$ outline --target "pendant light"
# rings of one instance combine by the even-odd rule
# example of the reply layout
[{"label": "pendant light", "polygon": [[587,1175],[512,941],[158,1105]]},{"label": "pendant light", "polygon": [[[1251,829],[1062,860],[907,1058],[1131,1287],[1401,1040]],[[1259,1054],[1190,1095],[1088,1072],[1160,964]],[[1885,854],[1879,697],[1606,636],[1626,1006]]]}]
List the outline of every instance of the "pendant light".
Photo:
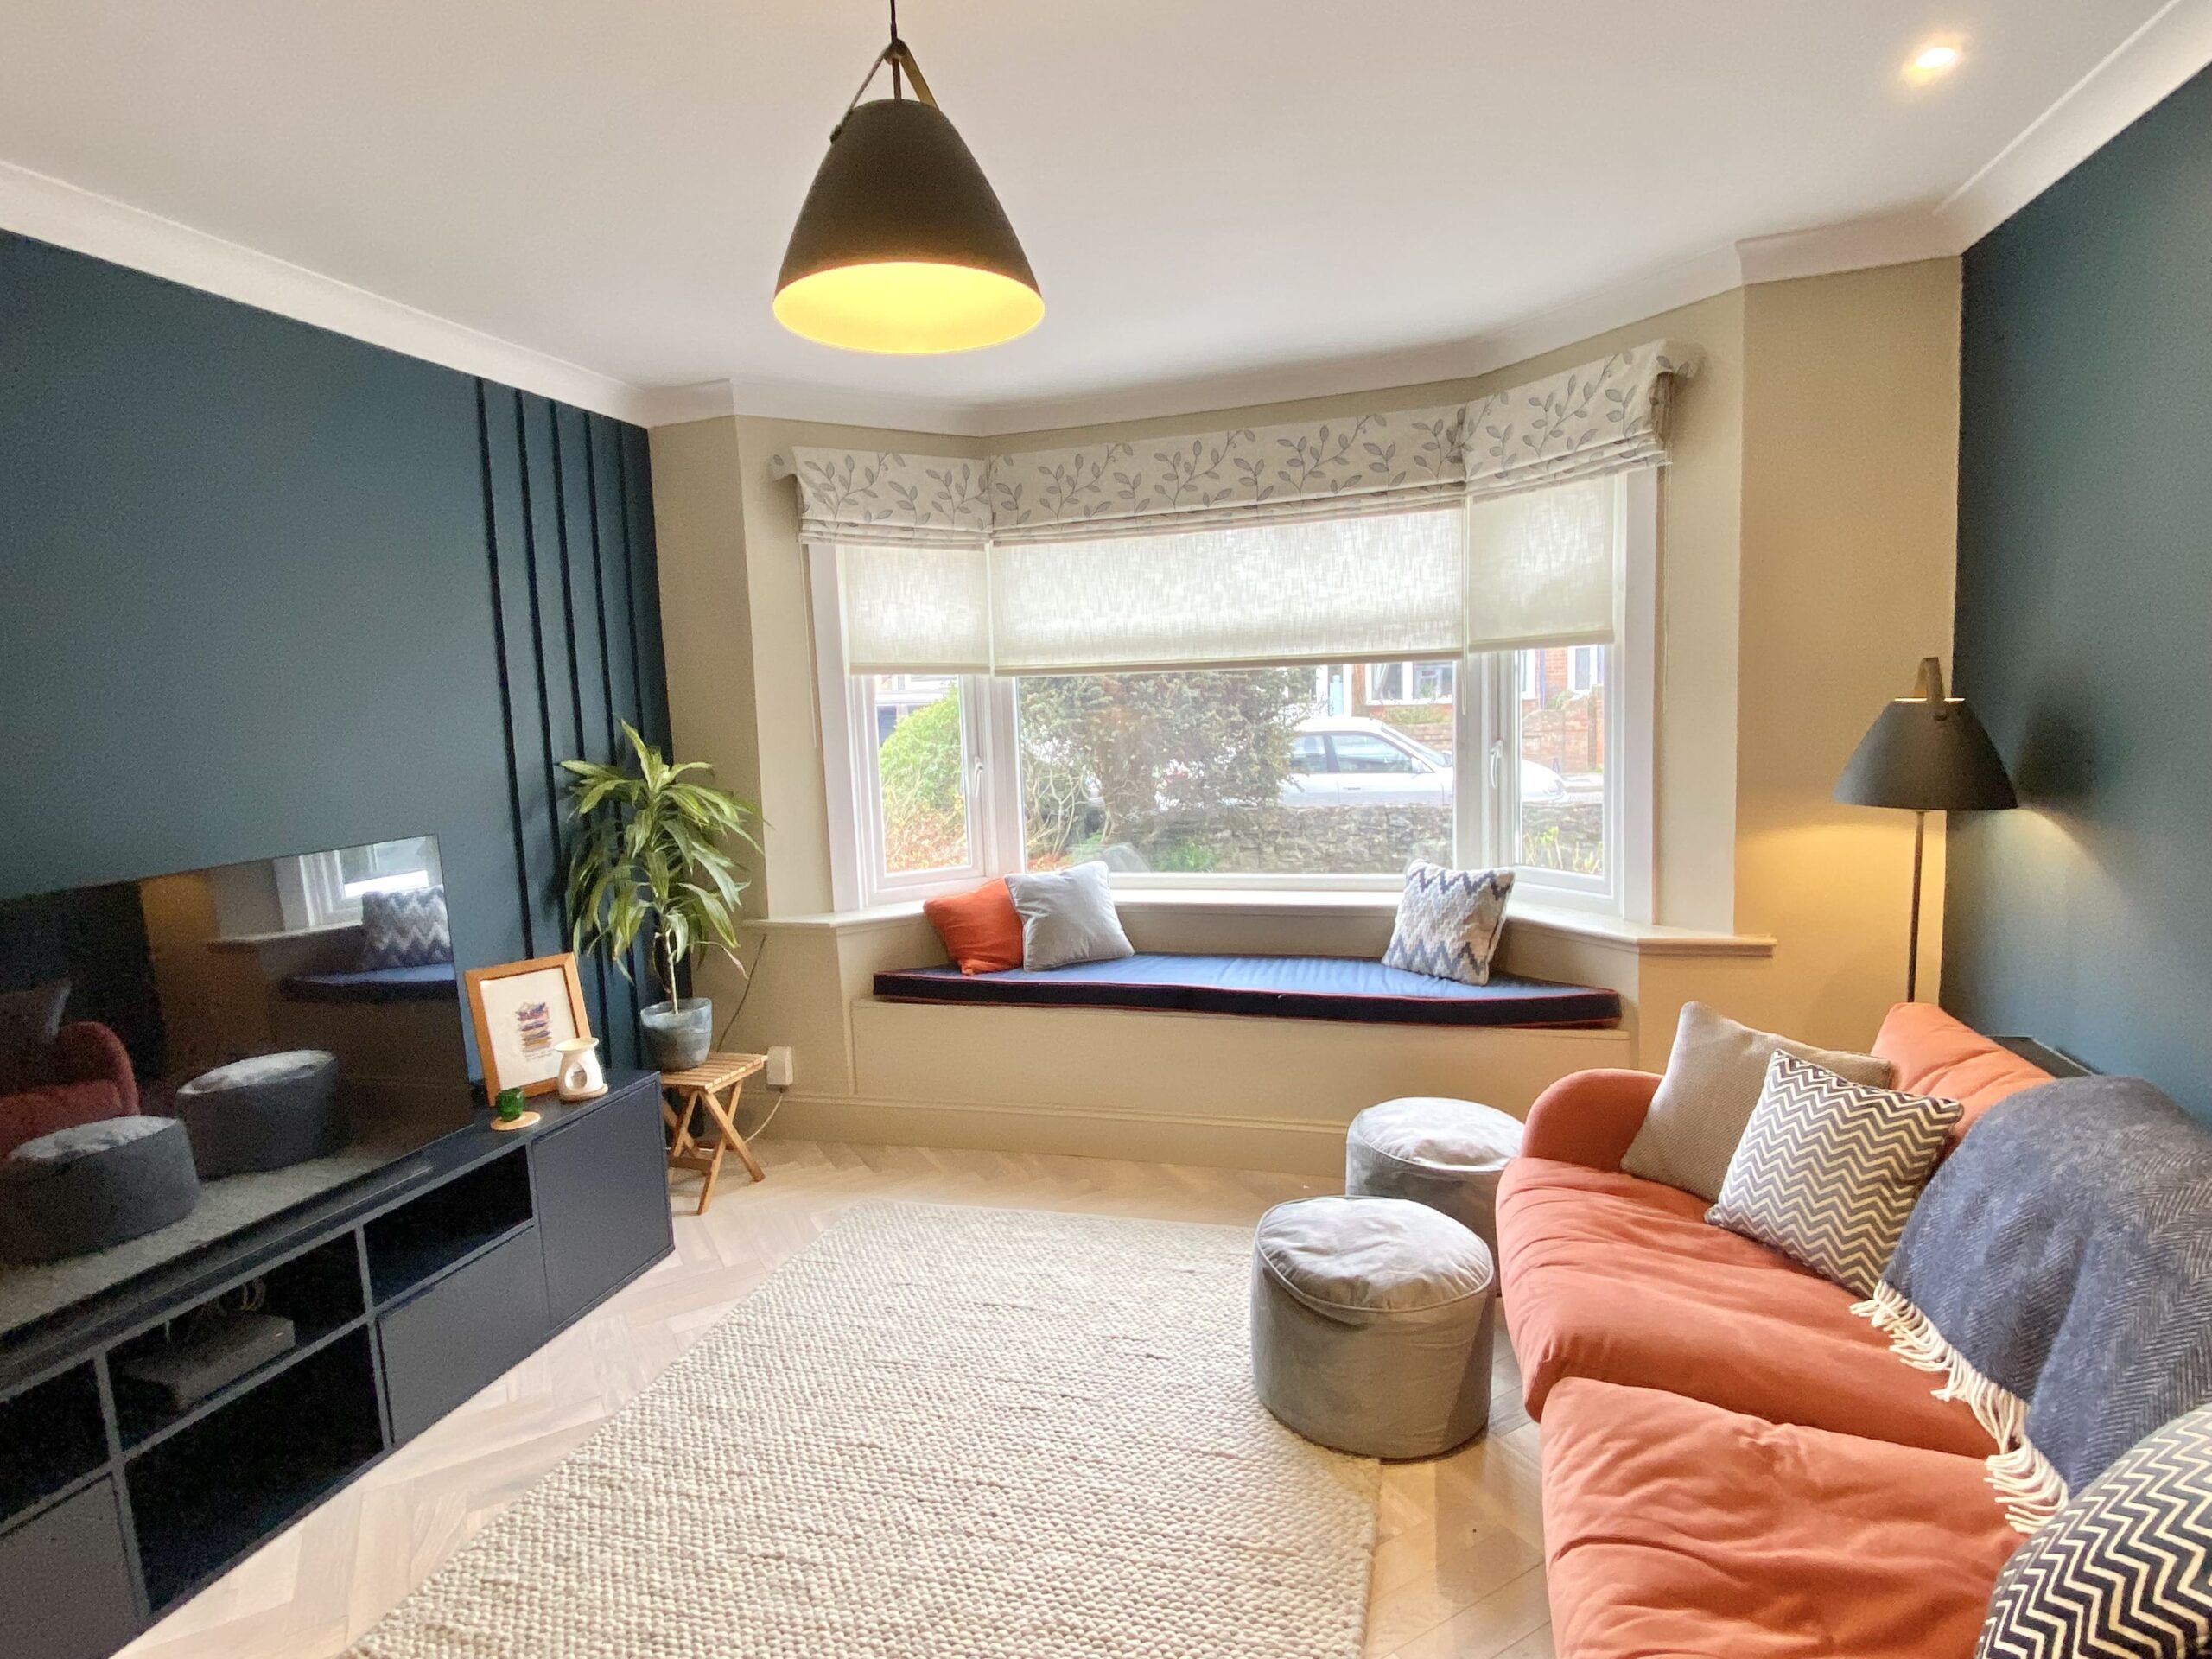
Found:
[{"label": "pendant light", "polygon": [[[1043,318],[1044,303],[1028,260],[991,186],[950,120],[939,111],[913,55],[899,35],[895,0],[891,1],[891,35],[836,130],[790,237],[772,309],[783,326],[809,340],[857,351],[907,354],[951,353],[995,344],[1026,334]],[[889,64],[893,96],[861,103],[877,71]]]}]

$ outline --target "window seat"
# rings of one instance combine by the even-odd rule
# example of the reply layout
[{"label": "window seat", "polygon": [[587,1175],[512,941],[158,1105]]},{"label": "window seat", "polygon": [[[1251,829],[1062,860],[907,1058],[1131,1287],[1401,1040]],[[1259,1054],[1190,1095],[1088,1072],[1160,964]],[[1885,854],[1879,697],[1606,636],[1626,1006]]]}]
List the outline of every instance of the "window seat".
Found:
[{"label": "window seat", "polygon": [[1371,1023],[1555,1029],[1611,1028],[1620,1023],[1621,999],[1615,990],[1494,973],[1488,986],[1477,987],[1393,969],[1372,960],[1312,956],[1233,956],[1141,953],[1128,958],[1044,970],[1012,969],[967,976],[950,965],[880,972],[873,980],[877,999],[908,1002],[1123,1008]]},{"label": "window seat", "polygon": [[457,983],[454,965],[450,962],[403,967],[292,976],[281,982],[280,996],[289,1002],[321,1004],[383,1004],[407,1001],[452,1001]]}]

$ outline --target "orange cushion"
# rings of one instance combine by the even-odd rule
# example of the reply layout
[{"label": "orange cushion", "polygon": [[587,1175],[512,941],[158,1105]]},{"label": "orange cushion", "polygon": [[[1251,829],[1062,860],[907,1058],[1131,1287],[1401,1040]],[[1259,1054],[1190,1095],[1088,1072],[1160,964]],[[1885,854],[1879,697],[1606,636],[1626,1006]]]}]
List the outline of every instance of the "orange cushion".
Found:
[{"label": "orange cushion", "polygon": [[1580,1377],[1675,1391],[1736,1412],[1950,1452],[1986,1456],[1992,1443],[1963,1402],[1935,1399],[1939,1380],[1908,1367],[1868,1321],[1851,1313],[1852,1294],[1755,1243],[1703,1221],[1707,1203],[1689,1192],[1625,1174],[1522,1156],[1503,1171],[1497,1197],[1500,1284],[1529,1410],[1549,1427],[1549,1396],[1564,1378]]},{"label": "orange cushion", "polygon": [[1004,878],[995,878],[965,893],[925,899],[923,912],[938,932],[950,957],[965,975],[1020,968],[1023,962],[1023,937],[1021,923]]},{"label": "orange cushion", "polygon": [[1971,1659],[1999,1569],[2022,1539],[2006,1522],[1977,1459],[1770,1422],[1658,1391],[1570,1379],[1557,1389],[1542,1427],[1544,1530],[1555,1647],[1560,1659],[1627,1659],[1662,1654],[1725,1656],[1726,1659]]},{"label": "orange cushion", "polygon": [[1966,1108],[1948,1141],[1953,1146],[1993,1103],[2018,1090],[2050,1080],[2050,1074],[2007,1050],[1931,1004],[1904,1003],[1892,1007],[1876,1039],[1873,1052],[1891,1061],[1897,1072],[1894,1087],[1908,1093],[1957,1100]]}]

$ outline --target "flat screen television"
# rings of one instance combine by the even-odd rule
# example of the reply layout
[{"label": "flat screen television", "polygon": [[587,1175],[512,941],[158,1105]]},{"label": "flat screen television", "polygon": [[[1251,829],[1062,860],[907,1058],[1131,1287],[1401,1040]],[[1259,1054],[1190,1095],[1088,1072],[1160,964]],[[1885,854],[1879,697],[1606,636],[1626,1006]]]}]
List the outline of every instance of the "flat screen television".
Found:
[{"label": "flat screen television", "polygon": [[[185,1215],[121,1242],[60,1253],[22,1190],[0,1168],[1,1346],[56,1314],[339,1187],[372,1180],[434,1139],[470,1122],[474,1104],[436,842],[427,836],[270,858],[0,901],[0,987],[16,1047],[0,1055],[0,1160],[40,1155],[39,1142],[58,1131],[135,1115],[181,1121],[196,1168],[197,1198]],[[149,1199],[173,1209],[190,1198],[190,1181],[177,1176],[168,1196]],[[124,1180],[119,1230],[129,1230],[130,1182]],[[44,1039],[58,995],[60,1036]]]}]

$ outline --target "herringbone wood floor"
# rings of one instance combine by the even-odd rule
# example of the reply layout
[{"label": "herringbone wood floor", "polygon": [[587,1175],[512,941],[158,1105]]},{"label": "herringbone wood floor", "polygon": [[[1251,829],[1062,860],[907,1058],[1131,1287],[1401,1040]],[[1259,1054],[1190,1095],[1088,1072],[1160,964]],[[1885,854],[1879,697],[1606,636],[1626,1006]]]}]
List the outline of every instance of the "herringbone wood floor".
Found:
[{"label": "herringbone wood floor", "polygon": [[[127,1659],[327,1659],[351,1641],[658,1374],[764,1276],[857,1201],[887,1198],[1247,1224],[1270,1204],[1325,1186],[1296,1177],[1105,1160],[769,1141],[760,1146],[769,1179],[758,1186],[725,1181],[708,1217],[690,1216],[696,1178],[677,1177],[677,1254],[254,1556],[125,1650]],[[1535,1428],[1522,1410],[1510,1355],[1500,1334],[1491,1433],[1453,1457],[1434,1463],[1386,1465],[1367,1643],[1369,1659],[1547,1659],[1553,1654],[1541,1562]]]}]

